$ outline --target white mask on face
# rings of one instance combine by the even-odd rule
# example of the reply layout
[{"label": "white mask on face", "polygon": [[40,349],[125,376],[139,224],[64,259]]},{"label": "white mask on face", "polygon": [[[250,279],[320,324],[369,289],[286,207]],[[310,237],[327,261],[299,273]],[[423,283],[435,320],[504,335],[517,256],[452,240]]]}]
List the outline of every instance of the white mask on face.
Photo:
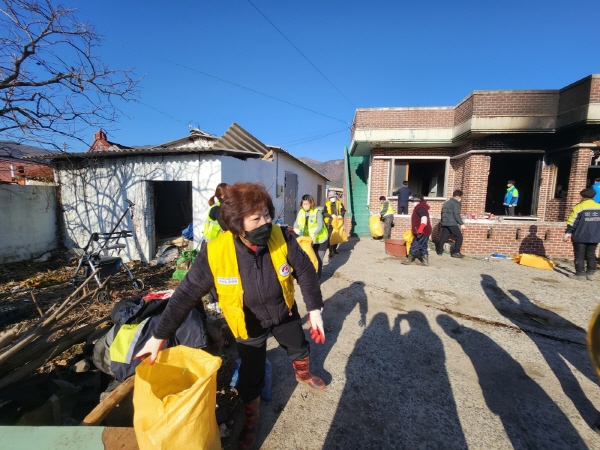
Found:
[{"label": "white mask on face", "polygon": [[328,199],[332,202],[335,202],[336,201],[336,197],[331,197]]}]

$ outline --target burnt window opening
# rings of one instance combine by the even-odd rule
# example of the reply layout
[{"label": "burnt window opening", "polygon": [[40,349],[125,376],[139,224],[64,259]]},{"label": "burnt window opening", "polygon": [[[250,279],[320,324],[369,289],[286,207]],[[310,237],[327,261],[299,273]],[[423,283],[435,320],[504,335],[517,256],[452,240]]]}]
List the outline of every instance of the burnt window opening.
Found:
[{"label": "burnt window opening", "polygon": [[[542,155],[535,153],[498,153],[490,155],[491,159],[486,194],[486,202],[485,211],[497,215],[505,215],[504,198],[508,189],[507,180],[514,180],[519,193],[518,203],[515,209],[515,216],[529,216],[537,214],[537,200],[539,196],[539,183]],[[484,190],[487,186],[479,186],[478,189]]]},{"label": "burnt window opening", "polygon": [[567,196],[570,174],[571,168],[572,156],[571,154],[567,154],[554,161],[555,171],[554,183],[553,190],[553,198],[559,199],[566,198]]},{"label": "burnt window opening", "polygon": [[318,184],[317,187],[316,206],[322,206],[323,204],[322,197],[323,193],[322,195],[323,188],[322,190],[322,185]]},{"label": "burnt window opening", "polygon": [[429,159],[423,160],[406,160],[396,159],[391,166],[390,183],[388,195],[391,196],[393,192],[402,187],[403,181],[408,181],[412,195],[421,194],[427,197],[431,197],[436,198],[445,197],[445,181],[447,166],[447,159],[433,160]]}]

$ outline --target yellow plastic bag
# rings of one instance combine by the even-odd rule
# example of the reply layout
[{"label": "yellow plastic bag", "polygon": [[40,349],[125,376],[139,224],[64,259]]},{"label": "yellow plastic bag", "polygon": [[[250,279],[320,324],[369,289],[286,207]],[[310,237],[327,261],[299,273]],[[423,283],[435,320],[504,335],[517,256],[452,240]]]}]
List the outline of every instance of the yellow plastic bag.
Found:
[{"label": "yellow plastic bag", "polygon": [[221,365],[221,358],[215,357],[200,349],[193,349],[181,345],[161,351],[153,365],[149,364],[148,359],[144,360],[136,369],[133,398],[134,410],[134,428],[138,444],[140,450],[158,450],[177,449],[202,450],[206,449],[215,450],[221,449],[220,435],[215,415],[216,397],[217,371]]},{"label": "yellow plastic bag", "polygon": [[413,238],[414,240],[414,236],[412,230],[408,230],[403,234],[403,238],[406,244],[406,253],[408,256],[410,252],[410,248]]},{"label": "yellow plastic bag", "polygon": [[309,237],[305,236],[301,236],[297,238],[298,243],[300,246],[308,256],[315,268],[315,271],[318,271],[318,260],[316,255],[312,247],[312,241]]},{"label": "yellow plastic bag", "polygon": [[513,256],[513,261],[525,266],[543,269],[544,270],[553,270],[556,264],[555,262],[545,257],[537,255],[529,254],[517,254]]},{"label": "yellow plastic bag", "polygon": [[341,220],[336,217],[332,218],[332,229],[329,244],[334,245],[346,242],[348,239],[344,227],[344,223],[343,219]]},{"label": "yellow plastic bag", "polygon": [[375,238],[379,238],[383,236],[383,229],[379,215],[372,215],[369,220],[369,224],[371,233],[374,239]]}]

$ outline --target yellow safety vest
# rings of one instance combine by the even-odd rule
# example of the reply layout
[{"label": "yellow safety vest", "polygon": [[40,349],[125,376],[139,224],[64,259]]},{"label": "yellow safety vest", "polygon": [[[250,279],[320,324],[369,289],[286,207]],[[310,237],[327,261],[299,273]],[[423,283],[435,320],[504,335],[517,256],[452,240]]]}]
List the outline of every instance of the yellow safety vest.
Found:
[{"label": "yellow safety vest", "polygon": [[[214,280],[220,306],[224,316],[234,336],[244,339],[248,338],[243,309],[243,297],[244,293],[237,260],[233,234],[228,230],[214,240],[209,242],[207,246],[208,261]],[[294,290],[293,279],[291,275],[292,269],[287,260],[288,248],[280,226],[273,225],[271,235],[267,244],[273,265],[282,288],[284,299],[287,306],[291,311],[294,303]]]},{"label": "yellow safety vest", "polygon": [[381,208],[380,215],[385,216],[394,214],[394,211],[391,205],[391,202],[387,201],[388,206],[386,211],[384,211],[385,202],[383,203]]},{"label": "yellow safety vest", "polygon": [[[337,215],[341,215],[340,212],[342,208],[342,202],[339,200],[335,200]],[[329,215],[332,215],[332,205],[331,201],[327,201],[325,205],[326,210]],[[329,217],[324,218],[326,225],[329,225],[331,218]]]},{"label": "yellow safety vest", "polygon": [[[308,211],[301,208],[300,212],[298,214],[297,221],[301,235],[312,237],[315,233],[317,229],[317,219],[318,209],[315,207]],[[323,221],[323,226],[318,232],[312,242],[316,244],[326,242],[328,235],[327,227]],[[304,234],[304,230],[306,221],[306,217],[308,214],[308,234]]]},{"label": "yellow safety vest", "polygon": [[210,217],[210,213],[215,206],[221,206],[219,201],[215,196],[215,204],[210,207],[204,227],[204,236],[208,242],[222,234],[222,230],[217,220],[212,220]]}]

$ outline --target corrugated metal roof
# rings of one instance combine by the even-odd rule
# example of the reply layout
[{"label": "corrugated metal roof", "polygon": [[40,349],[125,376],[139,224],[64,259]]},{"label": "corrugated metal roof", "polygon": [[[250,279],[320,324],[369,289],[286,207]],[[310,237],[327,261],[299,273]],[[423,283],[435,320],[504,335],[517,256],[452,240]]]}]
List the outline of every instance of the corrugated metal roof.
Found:
[{"label": "corrugated metal roof", "polygon": [[230,149],[242,149],[265,156],[269,153],[269,149],[261,142],[236,123],[233,123],[228,129],[215,143],[215,147]]}]

